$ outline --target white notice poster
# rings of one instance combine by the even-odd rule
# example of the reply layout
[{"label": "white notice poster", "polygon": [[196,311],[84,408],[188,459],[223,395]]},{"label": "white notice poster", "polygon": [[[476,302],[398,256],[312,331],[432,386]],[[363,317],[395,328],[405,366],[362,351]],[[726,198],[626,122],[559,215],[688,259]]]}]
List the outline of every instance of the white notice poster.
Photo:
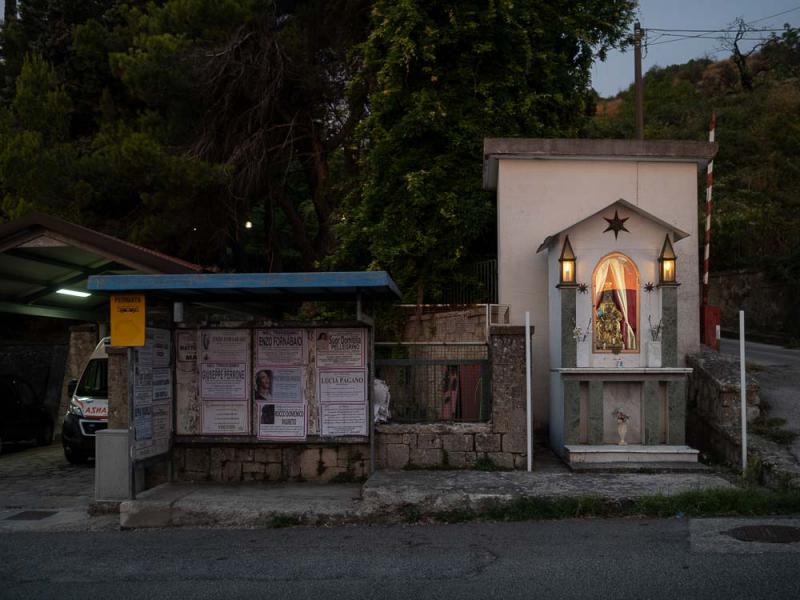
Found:
[{"label": "white notice poster", "polygon": [[152,370],[152,401],[155,402],[168,401],[172,399],[172,381],[170,368],[156,368]]},{"label": "white notice poster", "polygon": [[187,330],[185,331],[177,331],[177,362],[196,362],[197,357],[196,332]]},{"label": "white notice poster", "polygon": [[135,438],[136,442],[147,442],[152,439],[153,433],[152,406],[142,406],[134,408],[134,420]]},{"label": "white notice poster", "polygon": [[253,387],[253,398],[257,401],[261,400],[288,403],[301,403],[305,400],[303,394],[304,386],[304,368],[281,368],[270,365],[255,368]]},{"label": "white notice poster", "polygon": [[193,362],[177,362],[175,371],[176,415],[176,434],[181,435],[187,435],[200,434],[202,430],[201,425],[201,403],[197,383],[197,371]]},{"label": "white notice poster", "polygon": [[206,329],[200,331],[201,346],[199,350],[201,363],[248,363],[249,357],[250,329]]},{"label": "white notice poster", "polygon": [[218,400],[225,401],[238,400],[242,401],[247,400],[247,363],[235,364],[227,364],[205,363],[200,365],[199,373],[200,379],[200,393],[202,400]]},{"label": "white notice poster", "polygon": [[365,402],[364,404],[324,404],[320,406],[321,436],[336,436],[367,435],[367,406]]},{"label": "white notice poster", "polygon": [[320,404],[333,403],[367,404],[367,376],[366,369],[349,369],[347,370],[320,370],[317,374],[317,397]]},{"label": "white notice poster", "polygon": [[202,432],[205,434],[244,434],[249,433],[248,420],[249,411],[248,410],[249,403],[245,402],[203,402],[202,407]]},{"label": "white notice poster", "polygon": [[281,440],[304,441],[307,435],[306,422],[306,406],[302,404],[284,404],[258,401],[257,405],[258,415],[258,439],[269,440]]},{"label": "white notice poster", "polygon": [[316,352],[316,365],[321,368],[330,367],[365,367],[365,329],[316,329],[314,332]]},{"label": "white notice poster", "polygon": [[307,355],[305,348],[305,331],[300,329],[264,329],[255,331],[255,364],[267,364],[275,366],[299,366],[305,364]]},{"label": "white notice poster", "polygon": [[170,331],[163,329],[148,328],[146,331],[148,340],[148,343],[152,345],[152,364],[153,368],[165,368],[169,367],[170,361]]}]

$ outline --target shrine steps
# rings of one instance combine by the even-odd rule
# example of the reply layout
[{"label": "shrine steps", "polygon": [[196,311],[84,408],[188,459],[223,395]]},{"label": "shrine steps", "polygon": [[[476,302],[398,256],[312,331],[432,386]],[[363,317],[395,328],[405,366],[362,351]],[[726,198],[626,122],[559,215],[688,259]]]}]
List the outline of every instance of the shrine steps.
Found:
[{"label": "shrine steps", "polygon": [[678,472],[707,470],[706,466],[698,463],[698,451],[687,446],[653,445],[632,445],[623,446],[613,445],[569,445],[565,447],[567,451],[566,462],[573,471],[596,472]]}]

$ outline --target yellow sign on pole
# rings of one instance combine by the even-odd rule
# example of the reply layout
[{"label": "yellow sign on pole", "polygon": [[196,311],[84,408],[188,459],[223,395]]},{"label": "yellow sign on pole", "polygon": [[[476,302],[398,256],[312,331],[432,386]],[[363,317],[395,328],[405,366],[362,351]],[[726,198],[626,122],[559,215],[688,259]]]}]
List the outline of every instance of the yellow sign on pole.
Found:
[{"label": "yellow sign on pole", "polygon": [[112,294],[111,299],[111,346],[143,346],[145,342],[145,296],[141,294]]}]

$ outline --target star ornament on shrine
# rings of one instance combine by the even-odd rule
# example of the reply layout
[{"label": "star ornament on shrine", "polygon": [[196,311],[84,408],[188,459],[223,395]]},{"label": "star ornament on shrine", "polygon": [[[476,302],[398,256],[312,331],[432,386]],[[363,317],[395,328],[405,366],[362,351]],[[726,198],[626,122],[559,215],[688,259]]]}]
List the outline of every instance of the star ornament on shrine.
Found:
[{"label": "star ornament on shrine", "polygon": [[604,233],[608,231],[613,231],[616,240],[620,231],[630,232],[628,231],[624,224],[629,218],[619,218],[617,209],[615,210],[615,214],[613,218],[604,218],[608,223],[608,227],[603,231]]}]

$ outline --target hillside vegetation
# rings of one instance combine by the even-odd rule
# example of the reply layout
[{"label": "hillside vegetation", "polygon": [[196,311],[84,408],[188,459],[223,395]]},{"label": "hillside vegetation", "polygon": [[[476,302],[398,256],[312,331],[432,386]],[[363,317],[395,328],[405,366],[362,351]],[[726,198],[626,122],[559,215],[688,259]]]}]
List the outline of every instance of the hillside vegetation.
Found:
[{"label": "hillside vegetation", "polygon": [[[707,140],[710,116],[714,110],[717,118],[716,139],[720,148],[714,164],[714,208],[712,224],[712,270],[752,267],[767,269],[780,279],[794,284],[800,277],[800,116],[800,31],[787,27],[782,35],[774,37],[748,59],[744,73],[733,61],[693,60],[685,64],[651,69],[644,78],[645,138]],[[634,137],[634,91],[632,87],[615,98],[599,101],[596,115],[588,133],[591,137]],[[700,186],[698,220],[703,221],[705,199],[704,186]]]}]

